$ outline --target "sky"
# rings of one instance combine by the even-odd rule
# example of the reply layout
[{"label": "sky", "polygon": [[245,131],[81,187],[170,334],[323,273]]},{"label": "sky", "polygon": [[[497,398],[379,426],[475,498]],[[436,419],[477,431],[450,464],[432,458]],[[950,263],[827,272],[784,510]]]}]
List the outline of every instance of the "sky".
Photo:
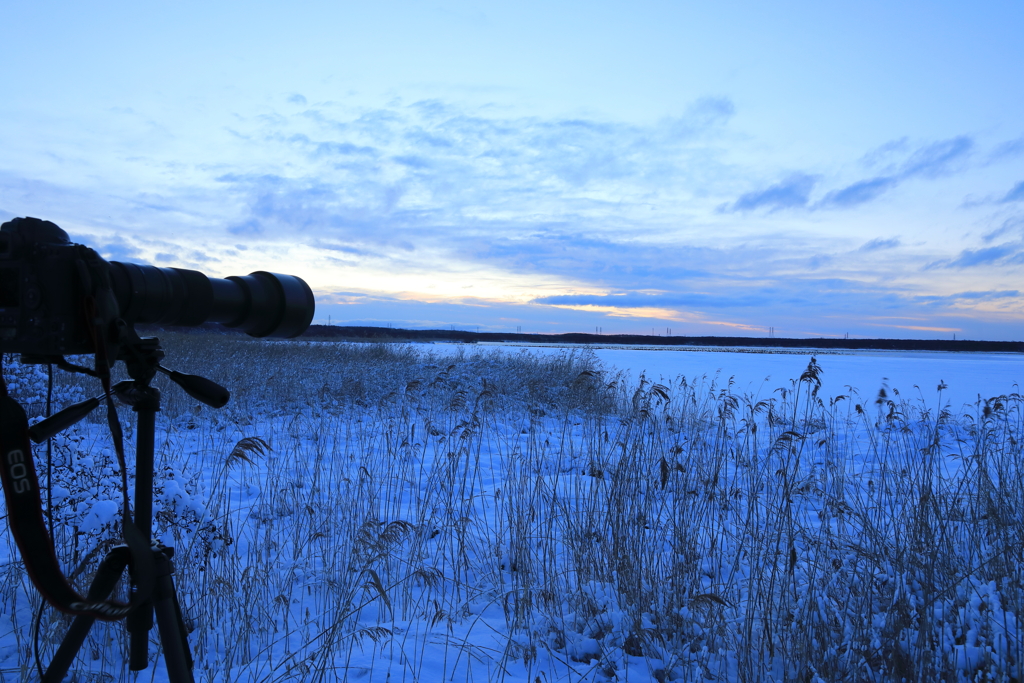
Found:
[{"label": "sky", "polygon": [[316,292],[318,323],[496,331],[819,337],[821,336],[1024,340],[1024,1],[983,2],[602,2],[413,2],[190,2],[0,1],[0,221],[27,215],[51,220],[110,260],[195,269],[217,278],[265,270],[301,276]]}]

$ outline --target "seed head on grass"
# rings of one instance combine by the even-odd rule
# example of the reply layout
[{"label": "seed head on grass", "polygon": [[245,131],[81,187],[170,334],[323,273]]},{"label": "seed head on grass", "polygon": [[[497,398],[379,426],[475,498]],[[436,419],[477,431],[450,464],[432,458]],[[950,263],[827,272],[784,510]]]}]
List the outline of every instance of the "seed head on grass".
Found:
[{"label": "seed head on grass", "polygon": [[237,442],[229,454],[226,460],[226,464],[228,468],[232,468],[246,464],[250,466],[254,464],[253,457],[257,458],[262,457],[272,450],[268,443],[260,437],[244,437]]}]

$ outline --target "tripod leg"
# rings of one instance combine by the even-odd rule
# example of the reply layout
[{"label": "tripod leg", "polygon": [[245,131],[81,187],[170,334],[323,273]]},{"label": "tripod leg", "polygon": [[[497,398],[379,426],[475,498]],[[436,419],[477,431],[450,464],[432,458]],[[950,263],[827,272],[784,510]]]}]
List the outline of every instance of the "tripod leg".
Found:
[{"label": "tripod leg", "polygon": [[129,668],[133,671],[138,671],[146,669],[148,665],[148,636],[153,624],[153,610],[151,600],[140,605],[127,616],[126,627],[129,634]]},{"label": "tripod leg", "polygon": [[[155,419],[156,412],[159,408],[159,391],[148,386],[144,392],[140,390],[133,408],[137,415],[136,480],[135,510],[134,521],[148,543],[151,537]],[[148,647],[149,633],[153,625],[153,602],[148,600],[127,617],[127,627],[129,638],[129,668],[133,671],[144,670],[148,665]],[[154,552],[154,559],[157,563],[162,553]],[[156,577],[160,574],[162,568],[156,568]]]},{"label": "tripod leg", "polygon": [[[90,616],[78,616],[74,620],[51,661],[42,679],[43,683],[58,683],[63,680],[96,619]],[[104,559],[99,568],[88,593],[89,600],[102,600],[107,598],[120,578],[129,560],[129,552],[127,547],[121,546],[111,551]]]},{"label": "tripod leg", "polygon": [[157,575],[153,604],[170,683],[195,683],[192,672],[193,660],[187,642],[187,635],[173,583],[173,564],[168,556],[171,549],[167,548],[156,557]]}]

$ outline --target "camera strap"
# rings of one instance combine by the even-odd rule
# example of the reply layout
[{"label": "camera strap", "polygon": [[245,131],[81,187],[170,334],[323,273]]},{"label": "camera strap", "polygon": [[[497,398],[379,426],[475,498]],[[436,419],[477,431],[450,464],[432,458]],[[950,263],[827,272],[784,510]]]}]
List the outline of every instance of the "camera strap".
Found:
[{"label": "camera strap", "polygon": [[105,396],[107,423],[111,434],[121,473],[122,485],[122,537],[130,552],[132,563],[133,594],[132,599],[133,605],[148,601],[155,585],[155,563],[151,543],[132,520],[128,495],[127,467],[123,442],[123,433],[113,401],[111,386],[109,348],[103,334],[106,321],[99,313],[96,298],[90,295],[84,298],[85,319],[92,323],[89,327],[95,351],[95,371],[101,381]]},{"label": "camera strap", "polygon": [[28,435],[28,422],[23,407],[7,394],[6,386],[0,374],[0,450],[3,460],[0,470],[8,514],[8,523],[22,556],[25,567],[36,588],[49,603],[62,612],[74,615],[87,615],[103,620],[115,620],[125,617],[131,609],[131,605],[112,600],[90,600],[82,597],[70,584],[64,575],[55,554],[53,544],[42,515],[42,501]]},{"label": "camera strap", "polygon": [[[83,598],[72,586],[63,573],[56,557],[53,542],[43,518],[40,491],[29,439],[27,415],[21,405],[8,394],[0,356],[0,472],[8,513],[8,522],[21,554],[27,573],[44,599],[60,611],[72,615],[83,615],[109,621],[124,618],[133,608],[150,600],[155,582],[155,563],[151,544],[131,519],[127,487],[127,471],[123,443],[123,435],[111,395],[108,348],[102,335],[103,320],[97,315],[95,298],[88,296],[84,299],[84,311],[96,350],[95,373],[101,380],[106,397],[107,422],[111,432],[122,478],[122,535],[129,552],[133,590],[130,604],[115,600],[93,599],[92,590],[88,598]],[[123,550],[116,554],[123,557]]]}]

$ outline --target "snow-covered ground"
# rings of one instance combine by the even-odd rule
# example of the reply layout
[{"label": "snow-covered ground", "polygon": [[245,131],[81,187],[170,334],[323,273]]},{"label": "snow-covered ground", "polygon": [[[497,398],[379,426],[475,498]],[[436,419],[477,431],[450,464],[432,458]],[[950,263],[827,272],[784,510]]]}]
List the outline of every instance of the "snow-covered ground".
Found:
[{"label": "snow-covered ground", "polygon": [[[1018,392],[1024,383],[1024,354],[903,351],[727,348],[692,349],[688,347],[638,346],[626,347],[610,345],[593,348],[596,356],[609,368],[626,371],[634,381],[642,373],[653,380],[717,374],[722,380],[734,379],[733,391],[762,397],[796,379],[806,360],[814,355],[823,369],[821,395],[831,397],[850,393],[848,387],[853,387],[864,400],[873,401],[881,388],[894,389],[906,399],[922,399],[933,408],[939,401],[937,387],[944,382],[942,401],[956,411],[983,398]],[[538,346],[534,347],[538,352],[559,352],[563,347]],[[509,345],[493,345],[499,348],[516,348]]]},{"label": "snow-covered ground", "polygon": [[[166,343],[171,368],[207,374],[233,390],[232,402],[221,412],[199,407],[168,385],[157,434],[156,536],[176,548],[177,581],[199,681],[628,681],[1020,680],[1024,650],[1017,617],[1024,605],[1024,477],[1020,477],[1024,408],[1018,393],[1024,362],[1014,355],[894,353],[766,353],[606,348],[596,350],[438,345],[266,344],[246,341],[171,337]],[[66,572],[83,565],[79,585],[87,585],[92,551],[117,541],[118,480],[106,428],[98,417],[58,437],[54,450],[54,530]],[[33,681],[31,622],[39,602],[11,547],[0,545],[0,677]],[[74,670],[82,681],[136,680],[123,664],[124,632],[117,624],[96,628]],[[46,379],[41,370],[7,365],[8,384],[37,414]],[[44,661],[50,657],[67,623],[44,610],[41,640]],[[57,407],[99,392],[62,384]],[[167,680],[157,659],[140,680]],[[131,411],[121,412],[131,440]]]}]

